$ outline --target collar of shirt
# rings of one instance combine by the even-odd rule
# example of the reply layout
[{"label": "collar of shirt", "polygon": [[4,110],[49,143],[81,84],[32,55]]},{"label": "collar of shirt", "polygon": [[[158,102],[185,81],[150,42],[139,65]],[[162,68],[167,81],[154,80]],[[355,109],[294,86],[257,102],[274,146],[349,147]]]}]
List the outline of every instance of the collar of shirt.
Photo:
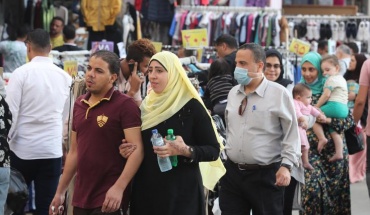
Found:
[{"label": "collar of shirt", "polygon": [[33,62],[46,62],[53,63],[53,60],[49,57],[40,56],[36,56],[30,61]]},{"label": "collar of shirt", "polygon": [[[104,100],[110,101],[108,100],[110,100],[112,95],[114,91],[114,87],[112,87],[105,95],[100,101],[99,103]],[[83,102],[89,105],[88,100],[91,96],[91,94],[89,91],[81,100],[81,102]]]},{"label": "collar of shirt", "polygon": [[[264,97],[266,89],[268,85],[268,81],[269,82],[264,76],[263,79],[259,86],[255,89],[256,90],[252,92],[254,92],[261,97]],[[244,90],[244,85],[240,85],[238,91],[237,89],[237,93],[241,93],[245,95],[246,95],[246,94]]]}]

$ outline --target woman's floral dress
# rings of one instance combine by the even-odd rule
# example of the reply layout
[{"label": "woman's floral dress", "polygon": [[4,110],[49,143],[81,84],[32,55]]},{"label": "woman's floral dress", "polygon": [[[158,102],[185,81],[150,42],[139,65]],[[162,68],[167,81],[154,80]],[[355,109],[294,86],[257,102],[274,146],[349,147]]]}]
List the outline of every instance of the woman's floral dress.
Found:
[{"label": "woman's floral dress", "polygon": [[[310,144],[309,155],[309,161],[314,168],[314,170],[305,170],[305,184],[302,189],[302,204],[304,211],[300,214],[307,215],[346,215],[351,214],[350,189],[349,175],[348,152],[344,137],[344,141],[343,148],[344,158],[345,159],[333,162],[328,162],[335,152],[334,144],[328,131],[328,126],[324,126],[325,135],[328,140],[328,142],[320,154],[317,149],[318,140],[312,129],[307,130],[307,136]],[[332,119],[330,126],[333,129],[338,132],[342,132],[346,129],[350,128],[354,123],[351,114],[345,119]],[[316,104],[321,94],[313,95],[313,104]]]}]

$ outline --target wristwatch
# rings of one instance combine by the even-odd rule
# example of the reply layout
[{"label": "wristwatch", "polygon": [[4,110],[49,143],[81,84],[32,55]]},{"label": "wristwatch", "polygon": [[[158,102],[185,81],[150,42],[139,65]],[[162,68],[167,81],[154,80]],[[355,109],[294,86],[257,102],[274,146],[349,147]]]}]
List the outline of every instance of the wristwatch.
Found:
[{"label": "wristwatch", "polygon": [[282,162],[280,166],[283,167],[287,168],[289,171],[290,173],[292,170],[292,166],[288,164],[283,163]]}]

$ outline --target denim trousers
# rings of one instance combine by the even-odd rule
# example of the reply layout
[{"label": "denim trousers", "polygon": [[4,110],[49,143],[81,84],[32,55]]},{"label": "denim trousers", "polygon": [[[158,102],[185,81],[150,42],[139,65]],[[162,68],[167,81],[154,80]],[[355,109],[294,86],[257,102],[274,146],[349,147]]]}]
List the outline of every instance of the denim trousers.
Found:
[{"label": "denim trousers", "polygon": [[0,167],[0,214],[4,214],[4,205],[5,207],[8,192],[10,177],[10,168],[8,167]]}]

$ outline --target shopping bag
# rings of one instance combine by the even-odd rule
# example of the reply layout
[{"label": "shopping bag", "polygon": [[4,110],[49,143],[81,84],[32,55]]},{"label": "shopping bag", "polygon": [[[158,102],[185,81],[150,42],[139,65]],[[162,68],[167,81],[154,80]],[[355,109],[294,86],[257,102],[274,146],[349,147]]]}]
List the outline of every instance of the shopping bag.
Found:
[{"label": "shopping bag", "polygon": [[345,131],[345,137],[349,154],[351,155],[361,151],[364,149],[364,139],[363,135],[362,130],[361,128],[355,125],[349,129]]},{"label": "shopping bag", "polygon": [[8,208],[9,209],[16,213],[23,214],[25,206],[26,206],[28,199],[29,194],[28,189],[28,187],[23,176],[20,172],[13,168],[11,168],[10,177],[10,181],[7,199],[6,203]]}]

